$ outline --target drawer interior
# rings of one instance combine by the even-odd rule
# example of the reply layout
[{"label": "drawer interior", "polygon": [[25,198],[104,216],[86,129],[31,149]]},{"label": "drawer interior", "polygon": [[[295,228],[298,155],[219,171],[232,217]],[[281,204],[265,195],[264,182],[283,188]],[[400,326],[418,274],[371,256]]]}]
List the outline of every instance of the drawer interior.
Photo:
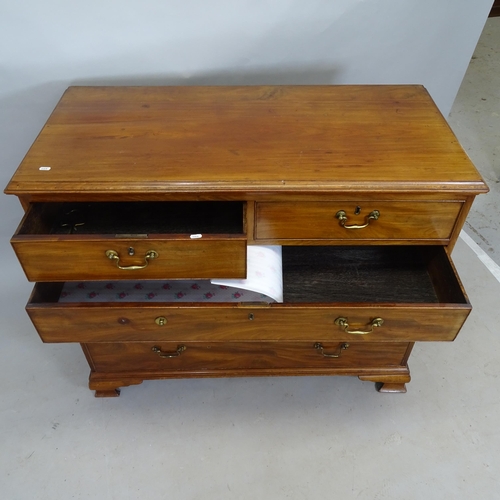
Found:
[{"label": "drawer interior", "polygon": [[[451,262],[443,248],[434,246],[375,246],[371,247],[301,246],[286,246],[282,248],[283,266],[284,302],[292,304],[304,303],[309,304],[360,303],[431,304],[447,303],[452,304],[469,304],[465,294]],[[186,302],[167,298],[167,295],[151,296],[162,288],[167,289],[162,282],[145,280],[136,283],[141,293],[113,302]],[[64,283],[38,283],[31,299],[31,304],[60,301]],[[230,302],[256,301],[260,297],[248,294],[246,299],[235,293]],[[98,284],[110,289],[128,286],[135,283],[107,282]],[[103,293],[102,297],[95,296],[81,302],[108,302]],[[91,282],[82,282],[82,298],[91,287]],[[202,286],[210,285],[209,280],[199,280]]]},{"label": "drawer interior", "polygon": [[468,303],[454,269],[444,249],[437,246],[319,246],[315,247],[285,246],[282,248],[283,262],[283,281],[285,301],[293,303],[308,302],[326,303],[339,302],[393,303]]},{"label": "drawer interior", "polygon": [[17,234],[104,234],[127,235],[168,234],[244,234],[244,202],[181,201],[183,202],[120,202],[34,203],[19,230]]}]

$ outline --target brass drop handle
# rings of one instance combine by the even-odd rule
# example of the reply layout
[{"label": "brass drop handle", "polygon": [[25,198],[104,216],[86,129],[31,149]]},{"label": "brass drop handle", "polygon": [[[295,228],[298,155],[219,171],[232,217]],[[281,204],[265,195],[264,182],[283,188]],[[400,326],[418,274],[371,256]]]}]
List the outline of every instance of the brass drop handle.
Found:
[{"label": "brass drop handle", "polygon": [[168,352],[162,351],[160,347],[156,346],[153,346],[151,350],[155,353],[161,358],[172,358],[180,356],[183,352],[187,349],[185,345],[178,345],[176,351],[172,352]]},{"label": "brass drop handle", "polygon": [[380,213],[378,210],[374,210],[367,215],[365,220],[366,220],[365,224],[359,225],[354,224],[350,225],[346,225],[348,218],[346,212],[343,210],[341,210],[336,213],[335,217],[339,219],[341,226],[347,229],[361,229],[366,227],[370,224],[371,220],[376,220],[380,217]]},{"label": "brass drop handle", "polygon": [[324,348],[322,344],[318,342],[314,344],[314,348],[318,351],[320,352],[323,357],[332,358],[339,358],[341,355],[343,350],[345,350],[349,348],[349,344],[347,343],[342,343],[339,347],[337,352],[333,353],[326,353],[324,352]]},{"label": "brass drop handle", "polygon": [[158,254],[155,250],[151,250],[147,251],[144,258],[145,262],[143,265],[136,265],[124,266],[120,265],[120,257],[118,253],[114,250],[109,249],[105,253],[106,257],[115,262],[117,268],[124,270],[138,270],[146,268],[149,264],[149,261],[157,258]]},{"label": "brass drop handle", "polygon": [[379,317],[375,318],[371,321],[369,325],[371,328],[368,330],[349,330],[349,326],[348,319],[343,317],[339,317],[334,320],[335,324],[341,327],[344,331],[346,333],[354,335],[366,335],[373,332],[375,328],[383,326],[384,320]]}]

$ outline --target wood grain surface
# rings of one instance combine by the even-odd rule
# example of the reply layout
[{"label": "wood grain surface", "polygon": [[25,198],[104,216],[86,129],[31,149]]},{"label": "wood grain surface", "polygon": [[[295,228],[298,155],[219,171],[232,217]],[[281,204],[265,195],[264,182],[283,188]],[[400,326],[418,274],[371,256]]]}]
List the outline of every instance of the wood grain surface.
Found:
[{"label": "wood grain surface", "polygon": [[[186,348],[182,355],[172,358],[160,358],[151,348],[156,347],[167,353],[175,353],[180,344],[175,342],[154,343],[150,342],[131,342],[127,343],[108,343],[86,344],[96,370],[100,372],[125,372],[132,368],[137,371],[197,371],[214,370],[218,371],[237,370],[244,373],[256,369],[271,369],[277,372],[281,369],[322,368],[350,368],[358,366],[369,367],[395,366],[401,365],[409,343],[350,343],[338,358],[324,357],[314,346],[314,342],[294,343],[290,342],[276,343],[271,342],[249,343],[182,343]],[[323,345],[325,354],[337,353],[342,343],[330,342]]]},{"label": "wood grain surface", "polygon": [[362,85],[358,86],[276,86],[202,87],[69,87],[9,184],[5,193],[27,196],[43,192],[55,192],[60,195],[77,194],[124,194],[188,192],[193,194],[234,192],[253,193],[269,190],[290,192],[343,191],[454,191],[474,193],[486,192],[486,186],[425,89],[419,85],[383,86]]},{"label": "wood grain surface", "polygon": [[[257,240],[298,240],[303,239],[336,240],[348,245],[351,241],[384,240],[391,243],[397,240],[415,243],[419,240],[429,241],[434,240],[442,244],[449,239],[462,204],[458,202],[432,202],[410,201],[401,202],[381,201],[359,202],[355,199],[332,202],[306,202],[300,203],[284,202],[256,203],[255,236]],[[345,211],[348,219],[345,225],[364,225],[367,221],[367,216],[376,209],[380,214],[378,220],[370,220],[367,227],[360,229],[351,229],[342,226],[336,215],[341,210]]]}]

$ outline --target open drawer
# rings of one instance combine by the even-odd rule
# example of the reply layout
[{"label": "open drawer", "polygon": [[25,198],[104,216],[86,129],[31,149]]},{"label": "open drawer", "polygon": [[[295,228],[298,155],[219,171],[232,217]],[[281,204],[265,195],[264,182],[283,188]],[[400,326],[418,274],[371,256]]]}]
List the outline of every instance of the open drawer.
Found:
[{"label": "open drawer", "polygon": [[61,301],[63,283],[38,283],[26,308],[44,342],[74,342],[185,341],[206,342],[267,341],[405,342],[439,340],[453,340],[470,312],[471,307],[445,248],[435,246],[305,247],[283,247],[284,303],[205,302],[179,303],[173,298],[152,302],[145,288],[141,299],[110,302],[93,295],[89,300],[66,303]]},{"label": "open drawer", "polygon": [[36,203],[31,205],[11,242],[29,280],[36,281],[163,279],[167,276],[176,279],[226,278],[244,278],[246,274],[246,255],[245,204],[240,202],[107,202],[103,203]]}]

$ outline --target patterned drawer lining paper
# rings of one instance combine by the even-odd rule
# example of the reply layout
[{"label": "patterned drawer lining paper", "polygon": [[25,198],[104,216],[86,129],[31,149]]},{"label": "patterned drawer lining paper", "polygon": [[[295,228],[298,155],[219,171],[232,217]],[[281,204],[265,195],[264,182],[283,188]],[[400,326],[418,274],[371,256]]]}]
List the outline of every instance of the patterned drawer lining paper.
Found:
[{"label": "patterned drawer lining paper", "polygon": [[275,302],[271,298],[261,293],[222,285],[212,284],[210,280],[182,281],[174,280],[170,281],[124,281],[102,282],[69,282],[65,283],[59,299],[60,303],[91,302],[217,302],[249,302],[256,301]]}]

